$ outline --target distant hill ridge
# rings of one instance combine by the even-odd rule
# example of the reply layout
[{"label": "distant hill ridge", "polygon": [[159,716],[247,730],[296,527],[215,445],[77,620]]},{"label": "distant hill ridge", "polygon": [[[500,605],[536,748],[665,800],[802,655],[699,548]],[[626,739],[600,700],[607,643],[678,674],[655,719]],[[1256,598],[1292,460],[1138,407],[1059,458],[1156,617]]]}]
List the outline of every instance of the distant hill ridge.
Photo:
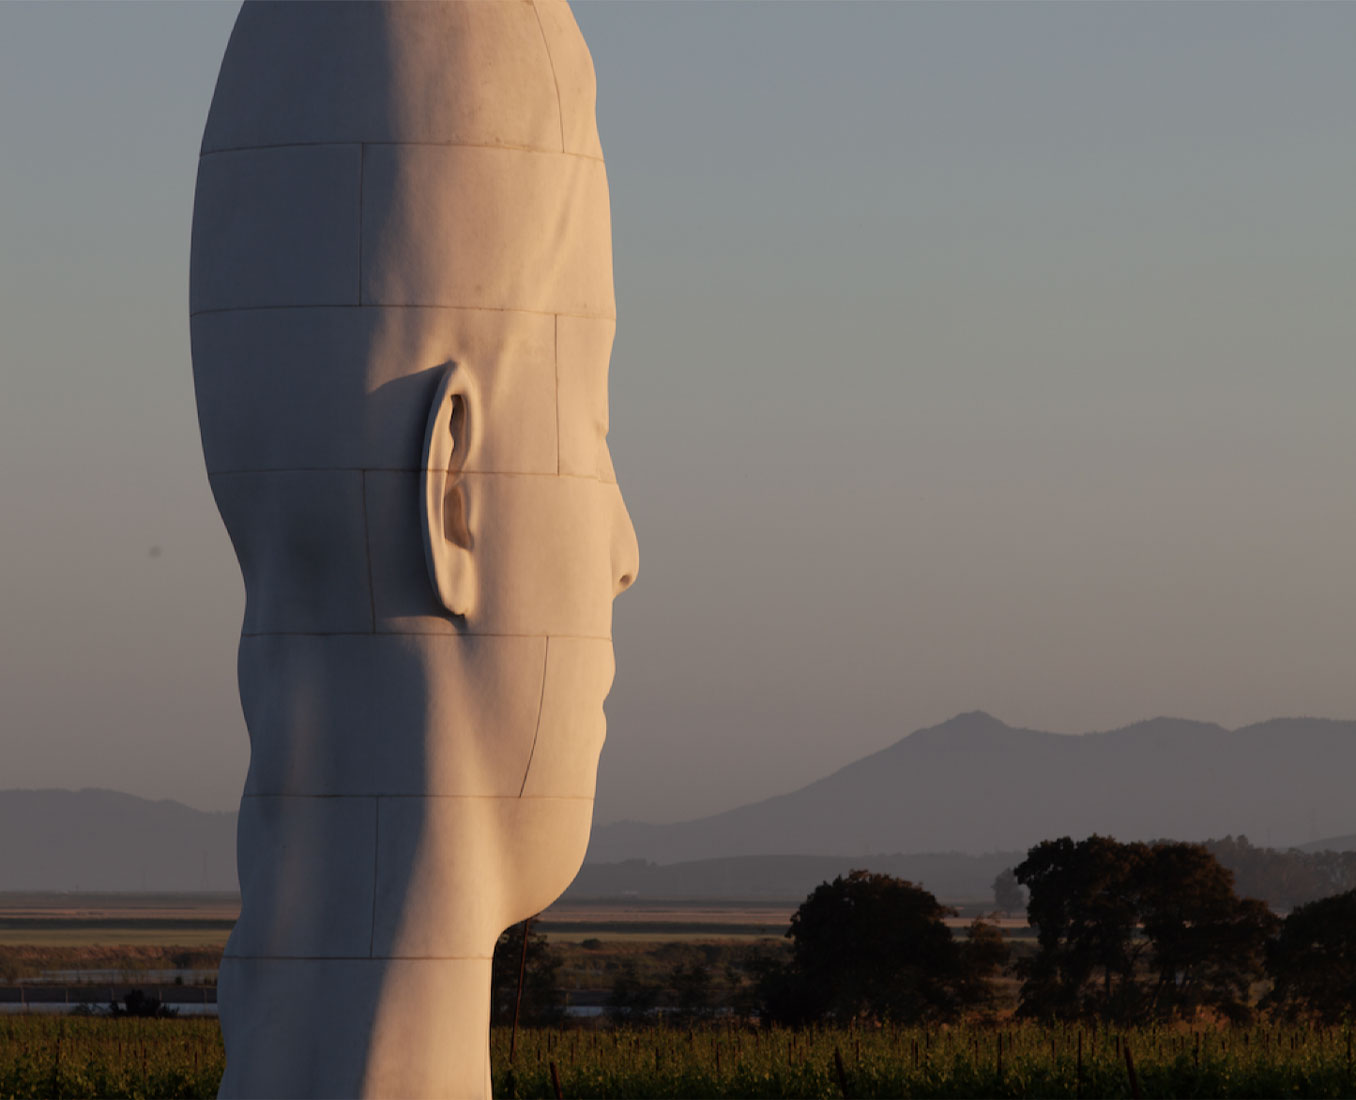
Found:
[{"label": "distant hill ridge", "polygon": [[[1346,850],[1356,847],[1356,803],[1349,792],[1356,769],[1356,722],[1306,718],[1271,720],[1231,731],[1209,723],[1159,717],[1108,732],[1070,735],[1011,727],[977,710],[920,731],[794,792],[693,821],[665,825],[625,822],[596,827],[579,887],[627,884],[623,890],[701,892],[747,881],[757,895],[783,894],[816,863],[745,862],[736,857],[832,857],[836,864],[851,852],[894,853],[891,862],[938,852],[960,855],[966,883],[989,874],[989,861],[968,858],[1023,851],[1043,839],[1099,832],[1121,840],[1170,838],[1190,840],[1246,835],[1256,846]],[[150,801],[114,791],[0,790],[0,890],[170,891],[235,889],[235,814],[203,812],[173,801]],[[726,863],[657,873],[639,868],[613,873],[596,866],[632,860],[664,864],[719,860]],[[948,892],[950,872],[937,863],[909,871]]]},{"label": "distant hill ridge", "polygon": [[1271,720],[1231,731],[1211,723],[1159,717],[1108,732],[1068,735],[1012,727],[976,710],[912,734],[797,791],[693,821],[667,825],[622,822],[595,828],[588,861],[607,862],[641,858],[663,863],[743,855],[825,855],[855,851],[983,853],[1024,849],[1045,838],[1101,832],[1123,840],[1171,837],[1187,840],[1242,834],[1262,845],[1286,847],[1353,830],[1356,820],[1349,779],[1356,771],[1356,722],[1308,718]]},{"label": "distant hill ridge", "polygon": [[639,899],[727,899],[799,902],[820,883],[861,868],[906,879],[924,886],[946,902],[986,902],[992,906],[994,878],[1003,870],[1014,866],[1024,858],[1025,852],[1002,852],[977,855],[954,853],[906,854],[882,853],[851,856],[745,856],[662,864],[636,860],[613,863],[586,863],[565,894],[565,900],[628,897]]},{"label": "distant hill ridge", "polygon": [[0,791],[0,891],[58,890],[101,891],[233,891],[237,888],[235,849],[236,814],[203,812],[171,800],[153,801],[106,789],[88,788],[80,790],[46,789]]}]

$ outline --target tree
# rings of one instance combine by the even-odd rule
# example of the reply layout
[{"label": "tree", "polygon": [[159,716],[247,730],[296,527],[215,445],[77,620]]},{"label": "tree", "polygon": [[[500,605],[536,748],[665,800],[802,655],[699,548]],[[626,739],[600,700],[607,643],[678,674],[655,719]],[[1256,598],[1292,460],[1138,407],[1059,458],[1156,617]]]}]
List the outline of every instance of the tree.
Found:
[{"label": "tree", "polygon": [[681,963],[675,964],[669,975],[669,986],[674,992],[674,1010],[679,1020],[690,1021],[708,1016],[713,1012],[711,971],[699,961],[685,965]]},{"label": "tree", "polygon": [[1275,909],[1290,910],[1304,904],[1356,888],[1356,851],[1324,851],[1312,852],[1253,847],[1245,836],[1227,836],[1222,839],[1205,841],[1205,846],[1223,865],[1234,873],[1237,891],[1242,895],[1262,899]]},{"label": "tree", "polygon": [[608,1000],[608,1014],[621,1021],[634,1022],[644,1019],[653,1012],[659,1001],[661,990],[660,986],[641,977],[633,960],[627,960],[614,980]]},{"label": "tree", "polygon": [[1016,869],[1016,879],[1029,888],[1028,917],[1037,930],[1038,953],[1024,964],[1019,1012],[1026,1016],[1068,1018],[1092,1014],[1123,1021],[1192,1016],[1206,1006],[1236,1019],[1248,1015],[1248,988],[1263,972],[1265,943],[1276,921],[1262,903],[1235,896],[1232,875],[1201,845],[1170,842],[1120,844],[1111,838],[1095,836],[1076,843],[1067,837],[1037,845]]},{"label": "tree", "polygon": [[[563,995],[558,986],[558,973],[561,962],[559,955],[551,949],[546,936],[537,932],[528,932],[526,960],[519,1017],[520,1024],[540,1026],[558,1022],[564,1014]],[[495,948],[492,966],[492,1020],[496,1023],[508,1023],[512,1021],[518,998],[519,975],[522,958],[525,922],[514,925],[502,934]]]},{"label": "tree", "polygon": [[1267,966],[1274,986],[1263,1003],[1288,1016],[1311,1015],[1326,1023],[1334,1023],[1356,1016],[1356,889],[1298,907],[1283,922],[1279,934],[1269,947]]},{"label": "tree", "polygon": [[817,888],[795,912],[787,935],[793,943],[790,965],[769,970],[763,981],[763,1017],[792,1024],[824,1019],[845,1021],[860,1017],[906,1021],[952,1018],[966,1005],[986,1002],[992,991],[990,977],[1006,958],[1006,946],[982,933],[958,944],[943,919],[955,914],[929,892],[908,881],[857,869]]},{"label": "tree", "polygon": [[1190,1017],[1206,1006],[1238,1022],[1250,1017],[1249,988],[1265,971],[1265,946],[1279,922],[1261,901],[1236,897],[1232,876],[1203,845],[1161,842],[1150,847],[1148,859],[1140,866],[1139,902],[1142,933],[1151,945],[1152,980],[1148,992],[1147,1015],[1156,1018],[1168,1016]]},{"label": "tree", "polygon": [[998,988],[992,979],[1008,962],[1010,950],[998,926],[975,919],[967,929],[966,940],[961,949],[961,971],[956,982],[957,1001],[964,1006],[979,1009],[993,1009],[998,999]]},{"label": "tree", "polygon": [[997,910],[1009,914],[1024,910],[1026,906],[1026,894],[1017,880],[1014,869],[1009,868],[1000,872],[996,877],[993,884],[994,899]]},{"label": "tree", "polygon": [[1138,958],[1133,936],[1138,916],[1131,883],[1136,863],[1144,858],[1145,845],[1121,845],[1109,838],[1094,836],[1077,844],[1067,837],[1038,844],[1015,870],[1015,878],[1029,889],[1028,918],[1037,931],[1038,953],[1020,968],[1025,978],[1018,1011],[1027,1016],[1071,1018],[1091,1012],[1106,1015],[1126,1015],[1125,1002]]},{"label": "tree", "polygon": [[110,1002],[108,1012],[110,1016],[119,1017],[152,1018],[166,1018],[178,1016],[178,1010],[165,1005],[160,999],[151,997],[140,989],[132,989],[124,997],[121,1004],[115,1000]]},{"label": "tree", "polygon": [[784,972],[789,950],[788,944],[771,941],[761,941],[735,948],[725,967],[725,980],[728,991],[725,1004],[736,1016],[746,1019],[764,1013],[770,990],[776,983],[776,976]]}]

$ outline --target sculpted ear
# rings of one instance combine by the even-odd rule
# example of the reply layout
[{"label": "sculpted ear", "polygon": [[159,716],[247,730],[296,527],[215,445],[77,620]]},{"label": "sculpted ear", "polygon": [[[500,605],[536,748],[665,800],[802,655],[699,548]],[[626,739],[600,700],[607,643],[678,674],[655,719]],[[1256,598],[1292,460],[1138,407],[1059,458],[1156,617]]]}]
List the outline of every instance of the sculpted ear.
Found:
[{"label": "sculpted ear", "polygon": [[443,605],[454,615],[465,616],[473,610],[476,591],[474,541],[468,522],[467,488],[462,475],[475,438],[477,414],[473,385],[466,368],[451,363],[445,370],[433,400],[426,427],[421,476],[421,522],[427,570],[432,587]]}]

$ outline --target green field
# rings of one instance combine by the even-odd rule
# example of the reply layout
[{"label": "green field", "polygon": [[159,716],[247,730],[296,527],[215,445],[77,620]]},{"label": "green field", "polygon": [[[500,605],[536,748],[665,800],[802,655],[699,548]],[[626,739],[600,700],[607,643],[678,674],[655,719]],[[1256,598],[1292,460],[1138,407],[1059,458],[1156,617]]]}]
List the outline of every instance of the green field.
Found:
[{"label": "green field", "polygon": [[41,921],[0,923],[0,946],[68,947],[75,948],[96,945],[120,945],[153,947],[165,944],[190,947],[224,946],[234,922],[210,921],[146,921],[75,920],[67,921],[45,920]]},{"label": "green field", "polygon": [[[1009,981],[997,1023],[925,1028],[763,1029],[738,1023],[630,1028],[580,1026],[555,1030],[520,1029],[512,1066],[507,1029],[493,1032],[494,1086],[498,1097],[553,1097],[552,1062],[564,1097],[906,1097],[1036,1096],[1045,1097],[1353,1097],[1352,1028],[1182,1026],[1124,1030],[1085,1025],[1049,1028],[1002,1019],[1015,1004],[1015,982]],[[224,1064],[218,1022],[211,1018],[151,1020],[0,1014],[0,1097],[214,1097]],[[211,972],[235,915],[234,899],[82,897],[10,897],[0,908],[0,980],[32,982],[55,970],[117,970],[129,984],[145,971],[178,968]],[[675,967],[700,964],[710,970],[712,1004],[729,1003],[743,952],[784,952],[785,906],[583,904],[556,909],[541,920],[560,962],[555,984],[577,1003],[596,1003],[623,970],[663,985]],[[1004,932],[1029,946],[1029,930],[1011,921]]]},{"label": "green field", "polygon": [[[786,1030],[732,1024],[684,1028],[521,1030],[514,1067],[508,1064],[509,1033],[501,1028],[491,1037],[496,1096],[554,1097],[550,1066],[555,1063],[564,1097],[1131,1097],[1302,1097],[1354,1097],[1351,1028],[1101,1029],[1036,1026]],[[0,1097],[207,1097],[214,1096],[224,1060],[215,1019],[151,1021],[20,1016],[0,1018]],[[1125,1051],[1128,1046],[1136,1078],[1132,1087]]]},{"label": "green field", "polygon": [[[30,947],[73,948],[116,945],[146,947],[165,945],[204,947],[224,945],[239,913],[239,899],[232,895],[159,894],[155,895],[0,893],[0,947]],[[560,944],[595,938],[631,942],[688,942],[716,937],[732,942],[751,942],[767,937],[780,937],[787,930],[794,905],[769,903],[605,901],[557,904],[537,919],[534,926]]]},{"label": "green field", "polygon": [[238,898],[228,894],[100,894],[0,893],[0,947],[43,947],[69,949],[114,945],[153,949],[166,944],[198,948],[224,945],[239,912]]}]

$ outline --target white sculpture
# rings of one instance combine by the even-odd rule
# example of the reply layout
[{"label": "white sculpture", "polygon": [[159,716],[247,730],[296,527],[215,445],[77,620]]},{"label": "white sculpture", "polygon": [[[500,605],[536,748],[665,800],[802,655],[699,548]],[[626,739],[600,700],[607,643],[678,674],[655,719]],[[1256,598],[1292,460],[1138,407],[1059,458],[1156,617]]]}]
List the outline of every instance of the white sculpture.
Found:
[{"label": "white sculpture", "polygon": [[228,1060],[222,1096],[488,1096],[489,961],[501,930],[550,904],[575,875],[587,846],[606,692],[612,679],[611,600],[635,579],[638,549],[608,457],[606,376],[614,325],[608,194],[595,122],[593,64],[565,0],[473,0],[469,2],[244,4],[225,55],[203,141],[194,211],[191,292],[193,359],[202,440],[213,491],[240,561],[247,598],[239,655],[240,690],[252,752],[238,829],[242,911],[220,969],[220,1007]]}]

